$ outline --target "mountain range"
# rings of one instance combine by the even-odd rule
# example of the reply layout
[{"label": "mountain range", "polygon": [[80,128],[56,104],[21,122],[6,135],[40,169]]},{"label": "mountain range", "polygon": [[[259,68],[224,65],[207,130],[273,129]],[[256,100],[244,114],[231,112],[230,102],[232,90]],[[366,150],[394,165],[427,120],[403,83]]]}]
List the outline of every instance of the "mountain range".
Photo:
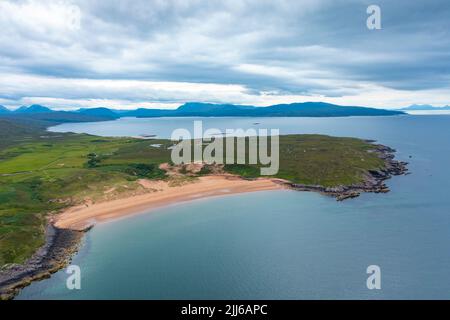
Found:
[{"label": "mountain range", "polygon": [[1,105],[0,106],[0,114],[12,113],[11,112],[11,111],[5,107]]},{"label": "mountain range", "polygon": [[82,121],[81,119],[87,119],[84,121],[90,121],[109,120],[124,117],[190,117],[194,116],[205,117],[229,117],[233,116],[254,117],[334,117],[357,116],[384,116],[404,114],[403,111],[350,106],[342,106],[321,102],[312,102],[285,104],[281,104],[264,107],[260,107],[245,105],[202,103],[195,102],[190,102],[182,105],[176,109],[152,109],[140,108],[133,110],[118,110],[100,107],[101,108],[85,108],[74,111],[54,111],[47,107],[39,105],[24,106],[12,111],[0,105],[0,113],[2,116],[23,117],[27,117],[32,115],[33,119],[65,122]]}]

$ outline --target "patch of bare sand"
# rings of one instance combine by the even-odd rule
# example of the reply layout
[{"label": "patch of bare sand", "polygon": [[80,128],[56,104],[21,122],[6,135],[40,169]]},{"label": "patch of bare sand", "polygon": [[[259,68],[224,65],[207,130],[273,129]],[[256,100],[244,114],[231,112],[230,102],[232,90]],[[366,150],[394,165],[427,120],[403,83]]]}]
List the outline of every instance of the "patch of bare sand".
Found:
[{"label": "patch of bare sand", "polygon": [[114,199],[109,201],[87,205],[85,204],[69,208],[56,216],[53,220],[56,227],[77,230],[84,230],[98,222],[119,218],[138,212],[146,211],[173,203],[215,196],[257,191],[281,189],[283,185],[277,182],[281,180],[262,178],[251,180],[246,180],[230,175],[213,175],[209,176],[205,176],[179,184],[172,184],[166,181],[155,181],[142,179],[138,181],[140,185],[151,192],[120,199]]}]

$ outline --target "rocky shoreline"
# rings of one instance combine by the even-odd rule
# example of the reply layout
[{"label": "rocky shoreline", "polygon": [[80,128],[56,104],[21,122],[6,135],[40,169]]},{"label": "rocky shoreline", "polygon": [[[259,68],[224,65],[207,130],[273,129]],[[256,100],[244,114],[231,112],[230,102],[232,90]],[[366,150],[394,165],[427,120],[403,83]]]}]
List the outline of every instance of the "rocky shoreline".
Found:
[{"label": "rocky shoreline", "polygon": [[[350,185],[344,185],[333,187],[325,187],[318,185],[307,185],[291,183],[287,183],[288,187],[300,191],[311,191],[335,197],[339,201],[357,197],[363,192],[386,193],[390,191],[385,181],[393,176],[403,175],[408,174],[407,162],[395,160],[395,154],[396,150],[380,144],[374,144],[374,149],[370,152],[375,152],[385,163],[385,168],[377,170],[371,170],[366,173],[363,182]],[[373,143],[372,139],[365,142]]]},{"label": "rocky shoreline", "polygon": [[77,250],[84,234],[84,231],[77,231],[66,229],[61,229],[54,227],[51,223],[47,226],[46,233],[46,240],[44,245],[29,259],[23,264],[17,264],[8,266],[0,271],[0,300],[6,300],[13,299],[19,292],[23,288],[29,285],[34,281],[49,278],[52,273],[54,273],[68,265],[72,257]]}]

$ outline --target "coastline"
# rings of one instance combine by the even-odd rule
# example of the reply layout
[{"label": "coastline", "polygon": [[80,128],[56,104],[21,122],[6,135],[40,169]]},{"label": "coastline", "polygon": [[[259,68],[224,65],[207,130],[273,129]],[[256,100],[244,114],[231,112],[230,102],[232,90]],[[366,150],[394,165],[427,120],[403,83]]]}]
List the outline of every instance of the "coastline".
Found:
[{"label": "coastline", "polygon": [[87,204],[71,207],[54,217],[52,222],[56,228],[67,229],[77,231],[83,231],[89,229],[97,223],[120,218],[135,214],[143,211],[147,212],[170,204],[210,197],[260,191],[282,189],[284,188],[283,181],[279,179],[272,179],[262,178],[251,180],[247,180],[231,175],[212,175],[208,176],[203,176],[189,183],[173,186],[164,181],[141,180],[140,184],[150,192],[144,194],[97,203],[89,205]]},{"label": "coastline", "polygon": [[[396,150],[387,146],[380,144],[373,144],[374,148],[372,152],[376,153],[380,158],[384,160],[385,168],[374,170],[369,170],[364,176],[362,182],[349,185],[341,185],[333,187],[325,187],[318,185],[307,185],[292,183],[288,183],[291,189],[302,191],[311,191],[334,197],[339,201],[358,197],[362,193],[366,192],[381,193],[388,193],[390,190],[384,182],[394,176],[405,175],[409,174],[407,167],[408,163],[403,161],[395,160],[395,154]],[[371,143],[375,142],[372,140],[366,140],[367,142]]]},{"label": "coastline", "polygon": [[385,193],[390,191],[384,182],[393,176],[407,174],[407,162],[394,160],[396,150],[389,147],[377,144],[372,151],[385,161],[385,168],[366,172],[361,183],[331,187],[298,184],[276,178],[266,178],[246,179],[230,174],[215,174],[204,176],[176,185],[170,185],[168,181],[142,180],[138,182],[148,191],[143,194],[96,203],[86,203],[68,208],[55,216],[50,217],[46,232],[46,240],[44,245],[28,260],[22,265],[14,265],[0,271],[0,300],[13,299],[23,287],[28,286],[33,281],[44,279],[66,266],[77,251],[85,233],[97,223],[153,210],[171,204],[210,197],[269,190],[291,189],[301,191],[311,191],[334,197],[339,201],[357,197],[363,192]]},{"label": "coastline", "polygon": [[148,189],[148,193],[96,203],[90,205],[86,204],[70,207],[58,214],[50,218],[45,234],[45,243],[32,257],[22,264],[14,264],[0,271],[0,300],[11,300],[25,287],[36,281],[48,278],[54,273],[67,266],[78,249],[85,233],[91,229],[96,223],[125,217],[149,211],[171,204],[217,196],[222,196],[235,194],[261,191],[285,189],[287,185],[285,181],[280,179],[259,178],[250,180],[227,174],[220,174],[200,177],[196,180],[180,185],[170,186],[168,182],[147,180],[140,180],[141,185]]},{"label": "coastline", "polygon": [[15,264],[10,266],[5,269],[0,271],[0,300],[8,300],[12,299],[19,293],[21,289],[31,284],[32,282],[48,278],[54,273],[63,268],[70,263],[73,256],[78,250],[79,246],[84,235],[84,232],[56,228],[51,223],[47,225],[45,236],[45,244],[30,258],[24,264]]},{"label": "coastline", "polygon": [[407,163],[394,159],[396,150],[377,143],[372,151],[385,161],[385,168],[377,170],[371,170],[366,173],[362,182],[350,185],[343,185],[332,187],[325,187],[318,185],[306,185],[293,183],[289,181],[277,178],[264,178],[246,179],[230,174],[214,174],[200,177],[196,180],[176,186],[171,186],[167,182],[147,180],[141,180],[140,184],[151,192],[130,197],[116,199],[89,205],[85,204],[68,208],[53,218],[52,223],[56,228],[78,231],[84,231],[93,227],[96,223],[120,218],[135,214],[143,211],[147,212],[170,204],[210,197],[258,191],[282,189],[291,189],[299,191],[311,191],[334,197],[339,201],[357,197],[363,192],[386,193],[390,190],[384,182],[394,176],[408,174]]}]

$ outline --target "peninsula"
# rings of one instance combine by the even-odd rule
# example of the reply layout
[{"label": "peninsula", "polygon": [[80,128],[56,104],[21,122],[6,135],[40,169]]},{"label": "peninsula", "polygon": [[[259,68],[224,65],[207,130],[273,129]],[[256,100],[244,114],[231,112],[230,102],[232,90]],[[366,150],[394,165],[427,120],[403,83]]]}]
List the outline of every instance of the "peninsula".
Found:
[{"label": "peninsula", "polygon": [[319,135],[292,135],[280,136],[280,170],[276,175],[261,177],[258,165],[236,165],[198,164],[177,165],[171,164],[170,155],[173,142],[169,140],[101,137],[84,134],[46,132],[41,122],[25,124],[9,119],[1,122],[0,169],[0,248],[0,294],[3,299],[11,298],[23,287],[35,280],[47,277],[66,265],[77,248],[83,233],[98,222],[113,219],[182,201],[239,193],[288,188],[298,190],[319,192],[342,200],[358,196],[362,192],[387,192],[386,179],[406,172],[406,163],[394,160],[394,150],[367,140]]}]

